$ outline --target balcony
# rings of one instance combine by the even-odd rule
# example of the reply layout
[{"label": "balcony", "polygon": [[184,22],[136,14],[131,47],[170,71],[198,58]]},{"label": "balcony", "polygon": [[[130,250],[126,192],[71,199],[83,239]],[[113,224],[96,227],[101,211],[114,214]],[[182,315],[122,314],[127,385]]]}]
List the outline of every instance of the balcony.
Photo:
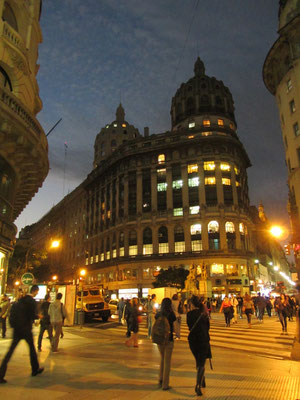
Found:
[{"label": "balcony", "polygon": [[7,22],[3,21],[3,25],[2,34],[3,38],[13,47],[18,48],[24,55],[26,51],[23,39],[22,38]]}]

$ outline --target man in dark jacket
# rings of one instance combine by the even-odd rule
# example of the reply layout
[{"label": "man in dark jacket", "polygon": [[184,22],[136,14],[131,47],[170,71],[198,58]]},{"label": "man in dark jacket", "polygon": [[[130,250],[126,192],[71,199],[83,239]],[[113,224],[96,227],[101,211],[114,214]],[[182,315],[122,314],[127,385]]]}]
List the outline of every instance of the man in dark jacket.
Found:
[{"label": "man in dark jacket", "polygon": [[32,371],[32,376],[35,376],[43,372],[44,368],[40,368],[36,352],[33,341],[32,328],[33,321],[38,318],[36,311],[36,303],[34,298],[38,293],[39,289],[37,285],[33,285],[30,290],[30,294],[23,297],[19,300],[21,302],[22,306],[23,313],[22,317],[22,324],[14,328],[13,336],[13,340],[10,347],[1,364],[0,369],[0,383],[6,383],[5,376],[7,368],[7,365],[17,345],[22,338],[28,343],[30,351],[30,359]]},{"label": "man in dark jacket", "polygon": [[50,317],[48,313],[49,308],[51,299],[49,293],[45,295],[45,298],[41,306],[40,315],[40,330],[38,340],[38,351],[42,351],[42,341],[45,330],[47,330],[49,336],[50,342],[52,339],[52,327],[50,321]]},{"label": "man in dark jacket", "polygon": [[266,300],[259,292],[258,295],[255,300],[254,303],[258,310],[258,319],[262,324],[266,305]]}]

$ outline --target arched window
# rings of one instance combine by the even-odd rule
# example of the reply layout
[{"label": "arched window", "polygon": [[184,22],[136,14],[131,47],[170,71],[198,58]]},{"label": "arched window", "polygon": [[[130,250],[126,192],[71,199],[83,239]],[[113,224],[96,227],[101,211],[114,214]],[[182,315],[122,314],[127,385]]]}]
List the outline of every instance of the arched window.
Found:
[{"label": "arched window", "polygon": [[226,222],[225,226],[226,236],[227,243],[228,249],[235,249],[236,247],[236,239],[235,228],[233,222]]},{"label": "arched window", "polygon": [[106,260],[109,260],[110,258],[110,241],[109,237],[107,237],[106,242]]},{"label": "arched window", "polygon": [[116,258],[117,254],[116,245],[116,236],[114,232],[112,242],[112,257],[115,258]]},{"label": "arched window", "polygon": [[163,226],[161,226],[158,231],[159,252],[160,253],[167,253],[169,252],[168,235],[168,231],[167,227]]},{"label": "arched window", "polygon": [[187,99],[186,106],[186,113],[187,115],[191,115],[195,114],[195,103],[193,98],[191,97]]},{"label": "arched window", "polygon": [[165,162],[165,154],[159,154],[158,157],[158,164],[164,164]]},{"label": "arched window", "polygon": [[129,255],[132,256],[136,255],[138,254],[137,241],[137,234],[135,230],[131,230],[129,233]]},{"label": "arched window", "polygon": [[0,86],[10,90],[11,92],[12,90],[12,85],[9,77],[5,70],[0,66]]},{"label": "arched window", "polygon": [[219,250],[220,246],[220,242],[219,225],[217,221],[210,221],[208,225],[209,246],[209,249],[212,250]]},{"label": "arched window", "polygon": [[153,254],[152,234],[152,230],[148,227],[144,229],[143,234],[143,255],[152,254]]},{"label": "arched window", "polygon": [[117,147],[117,144],[115,139],[114,139],[112,140],[111,141],[111,148],[114,149]]},{"label": "arched window", "polygon": [[10,6],[6,1],[4,4],[4,8],[2,17],[3,21],[5,21],[16,31],[18,31],[18,27],[16,18],[12,8]]},{"label": "arched window", "polygon": [[182,226],[178,225],[177,225],[174,230],[174,238],[175,248],[175,252],[185,252],[185,245],[184,234],[184,230]]},{"label": "arched window", "polygon": [[239,226],[240,237],[241,243],[241,247],[242,249],[246,249],[246,244],[245,231],[245,227],[244,223],[240,223]]},{"label": "arched window", "polygon": [[193,224],[195,225],[191,225],[190,229],[191,237],[191,245],[192,251],[201,251],[202,249],[202,239],[201,228],[201,224]]},{"label": "arched window", "polygon": [[122,232],[120,232],[119,237],[119,255],[120,257],[124,256],[124,233]]}]

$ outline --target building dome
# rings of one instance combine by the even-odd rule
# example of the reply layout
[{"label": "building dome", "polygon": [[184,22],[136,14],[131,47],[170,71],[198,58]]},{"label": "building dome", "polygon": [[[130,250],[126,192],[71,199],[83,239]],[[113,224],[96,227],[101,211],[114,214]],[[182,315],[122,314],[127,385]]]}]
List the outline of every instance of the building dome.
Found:
[{"label": "building dome", "polygon": [[94,168],[100,165],[100,163],[109,157],[118,147],[127,142],[135,139],[140,136],[138,129],[128,123],[125,119],[125,111],[121,103],[120,103],[116,111],[116,119],[112,122],[103,127],[96,137],[94,147]]},{"label": "building dome", "polygon": [[199,116],[220,116],[228,119],[236,125],[234,113],[234,102],[230,91],[223,83],[214,77],[210,77],[205,74],[205,69],[203,61],[198,57],[194,66],[194,71],[195,75],[185,83],[182,83],[172,100],[171,112],[172,126],[172,130],[176,130],[187,126],[192,117]]},{"label": "building dome", "polygon": [[279,3],[279,30],[283,28],[285,26],[300,14],[300,1],[298,0],[280,0]]}]

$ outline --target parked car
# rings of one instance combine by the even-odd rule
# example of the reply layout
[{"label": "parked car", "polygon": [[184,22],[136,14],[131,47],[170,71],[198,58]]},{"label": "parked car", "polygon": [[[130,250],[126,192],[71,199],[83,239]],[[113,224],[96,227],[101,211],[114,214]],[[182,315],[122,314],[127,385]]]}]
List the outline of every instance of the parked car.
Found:
[{"label": "parked car", "polygon": [[114,314],[118,314],[118,305],[119,301],[116,299],[112,299],[114,300],[109,300],[108,305],[111,311],[112,316]]}]

